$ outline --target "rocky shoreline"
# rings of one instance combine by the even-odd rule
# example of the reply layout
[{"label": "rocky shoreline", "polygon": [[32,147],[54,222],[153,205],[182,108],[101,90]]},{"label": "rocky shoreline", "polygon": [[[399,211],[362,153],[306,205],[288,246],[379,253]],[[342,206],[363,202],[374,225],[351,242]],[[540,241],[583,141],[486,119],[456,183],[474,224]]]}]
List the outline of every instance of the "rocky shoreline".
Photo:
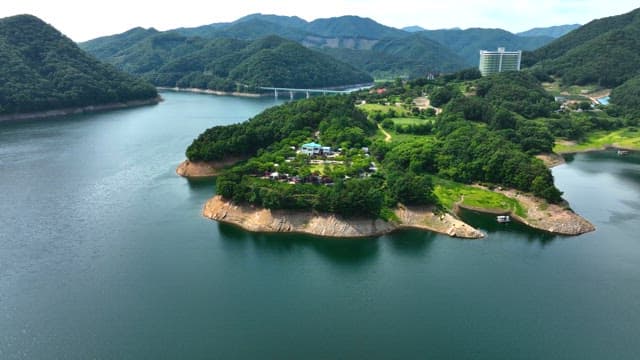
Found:
[{"label": "rocky shoreline", "polygon": [[195,88],[190,88],[168,87],[156,87],[158,90],[180,92],[184,92],[205,94],[223,96],[234,96],[241,97],[258,98],[272,95],[268,94],[253,93],[239,92],[228,92],[215,90]]},{"label": "rocky shoreline", "polygon": [[475,239],[484,237],[483,233],[449,214],[435,214],[431,208],[413,208],[401,207],[396,210],[396,214],[400,220],[399,224],[378,219],[349,219],[333,214],[304,211],[272,210],[245,205],[241,205],[228,201],[217,195],[207,201],[203,208],[203,216],[221,222],[238,226],[248,231],[259,232],[301,233],[325,237],[348,238],[358,238],[380,236],[401,229],[414,228],[432,231],[458,238]]},{"label": "rocky shoreline", "polygon": [[242,160],[241,158],[231,158],[220,161],[206,161],[199,162],[186,160],[179,164],[176,170],[177,174],[183,177],[193,179],[214,177],[218,175],[221,170]]},{"label": "rocky shoreline", "polygon": [[13,121],[39,119],[56,117],[77,114],[97,112],[120,109],[150,105],[154,105],[162,101],[162,98],[159,96],[155,98],[146,100],[138,100],[126,102],[97,105],[93,105],[82,107],[68,108],[45,111],[5,115],[0,115],[0,121]]}]

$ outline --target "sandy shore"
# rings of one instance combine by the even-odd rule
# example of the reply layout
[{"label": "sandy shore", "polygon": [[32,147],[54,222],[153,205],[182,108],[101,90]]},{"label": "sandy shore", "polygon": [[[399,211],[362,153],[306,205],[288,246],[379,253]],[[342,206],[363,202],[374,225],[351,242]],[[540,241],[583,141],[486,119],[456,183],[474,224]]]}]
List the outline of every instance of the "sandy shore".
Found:
[{"label": "sandy shore", "polygon": [[481,232],[448,214],[437,215],[429,208],[410,208],[402,207],[396,210],[396,214],[400,220],[399,224],[389,222],[379,219],[348,219],[332,214],[319,213],[308,211],[272,210],[245,205],[240,205],[225,200],[220,196],[215,196],[206,203],[203,209],[203,216],[221,222],[232,224],[253,232],[279,232],[300,233],[326,237],[347,238],[355,238],[379,236],[404,228],[414,228],[432,231],[455,237],[473,239],[480,238],[484,236]]},{"label": "sandy shore", "polygon": [[163,100],[159,96],[155,98],[146,100],[139,100],[120,103],[115,103],[99,105],[94,105],[82,107],[68,108],[37,112],[25,113],[6,115],[0,115],[0,121],[30,120],[35,119],[49,118],[77,114],[97,112],[120,109],[142,106],[149,105],[154,105]]}]

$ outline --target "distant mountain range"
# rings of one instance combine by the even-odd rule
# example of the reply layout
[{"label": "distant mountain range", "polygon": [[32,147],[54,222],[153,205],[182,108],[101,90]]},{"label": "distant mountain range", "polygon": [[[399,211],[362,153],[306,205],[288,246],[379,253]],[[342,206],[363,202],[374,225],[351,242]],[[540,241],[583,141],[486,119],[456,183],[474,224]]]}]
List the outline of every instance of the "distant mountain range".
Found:
[{"label": "distant mountain range", "polygon": [[119,103],[137,100],[149,100],[157,97],[156,89],[148,83],[98,61],[84,52],[73,42],[58,31],[35,16],[27,15],[21,15],[0,19],[0,115],[10,115],[70,108]]},{"label": "distant mountain range", "polygon": [[[402,30],[380,24],[371,19],[354,16],[346,16],[309,21],[296,17],[274,15],[252,14],[232,22],[210,24],[192,28],[179,28],[167,32],[188,38],[215,39],[231,39],[253,41],[268,35],[274,35],[300,44],[314,51],[323,53],[348,64],[377,78],[416,77],[432,73],[456,71],[464,68],[477,66],[479,50],[505,47],[512,49],[533,50],[552,41],[552,36],[521,36],[497,29],[467,29],[427,30],[417,27]],[[132,55],[136,42],[148,41],[148,37],[160,35],[155,29],[136,28],[122,34],[96,39],[80,44],[82,48],[99,58],[111,63],[124,70],[131,71],[128,62],[139,63],[133,57],[142,55],[138,47],[137,55]],[[145,66],[154,71],[165,63],[149,53],[139,61],[150,60]],[[189,40],[195,43],[202,40]]]},{"label": "distant mountain range", "polygon": [[571,24],[567,25],[563,25],[547,27],[539,27],[535,28],[522,32],[516,34],[516,35],[529,37],[544,36],[548,37],[557,38],[561,37],[570,32],[580,27],[580,24]]}]

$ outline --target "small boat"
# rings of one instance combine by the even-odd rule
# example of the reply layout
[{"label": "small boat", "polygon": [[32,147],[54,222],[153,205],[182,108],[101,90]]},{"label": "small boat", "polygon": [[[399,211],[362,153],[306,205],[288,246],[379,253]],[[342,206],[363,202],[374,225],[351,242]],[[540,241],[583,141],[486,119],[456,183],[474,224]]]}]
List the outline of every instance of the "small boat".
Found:
[{"label": "small boat", "polygon": [[628,150],[624,150],[620,149],[618,150],[617,151],[617,155],[621,156],[630,154]]},{"label": "small boat", "polygon": [[511,219],[509,215],[500,215],[496,217],[497,222],[500,223],[506,223],[511,221]]}]

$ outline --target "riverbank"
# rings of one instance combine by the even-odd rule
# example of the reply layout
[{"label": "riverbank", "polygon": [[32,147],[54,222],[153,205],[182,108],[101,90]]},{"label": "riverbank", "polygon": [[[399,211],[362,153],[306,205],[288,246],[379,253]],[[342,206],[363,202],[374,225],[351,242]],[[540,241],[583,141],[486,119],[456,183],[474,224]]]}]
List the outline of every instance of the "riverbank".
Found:
[{"label": "riverbank", "polygon": [[233,96],[254,98],[258,98],[262,97],[271,96],[271,94],[252,93],[244,92],[228,92],[215,90],[194,88],[165,87],[155,87],[159,90],[166,91],[183,92],[205,94],[221,96]]},{"label": "riverbank", "polygon": [[272,210],[245,205],[240,205],[224,200],[219,194],[207,201],[203,208],[203,216],[221,222],[238,226],[248,231],[273,233],[277,232],[298,233],[327,237],[346,238],[356,238],[380,236],[400,229],[413,228],[432,231],[454,237],[472,239],[482,238],[484,235],[478,230],[448,214],[435,214],[431,208],[416,208],[400,207],[395,211],[400,223],[389,222],[379,219],[369,219],[365,218],[349,219],[333,214],[306,211]]},{"label": "riverbank", "polygon": [[93,105],[82,107],[68,108],[37,112],[25,113],[6,115],[0,115],[0,121],[13,121],[28,120],[48,118],[70,115],[98,112],[121,109],[158,104],[163,99],[159,96],[155,98],[146,100],[138,100],[120,103],[115,103],[100,105]]}]

